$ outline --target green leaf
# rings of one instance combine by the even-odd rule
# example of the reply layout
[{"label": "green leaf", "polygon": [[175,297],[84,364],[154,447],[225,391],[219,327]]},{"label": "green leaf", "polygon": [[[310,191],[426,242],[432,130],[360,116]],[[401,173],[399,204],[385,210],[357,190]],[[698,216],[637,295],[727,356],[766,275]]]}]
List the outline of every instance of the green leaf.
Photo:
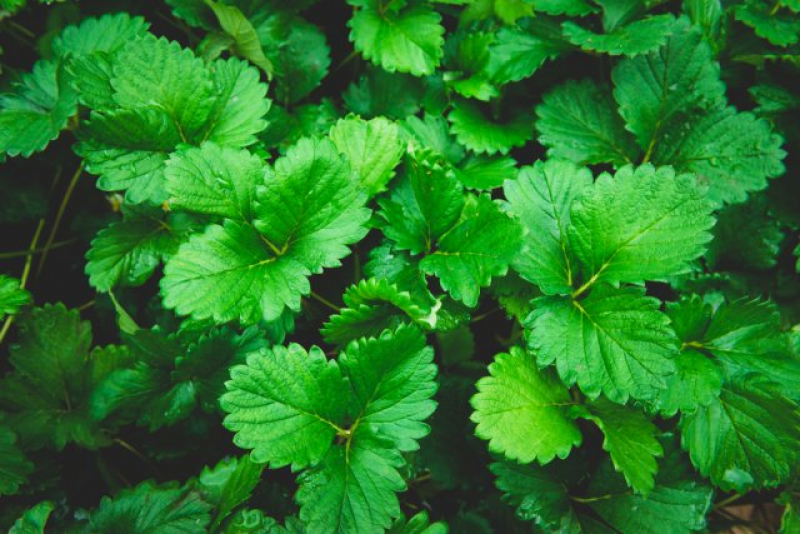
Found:
[{"label": "green leaf", "polygon": [[564,473],[565,464],[554,463],[544,468],[534,463],[525,465],[509,461],[490,463],[489,468],[496,477],[495,483],[506,501],[515,508],[516,516],[525,521],[531,521],[537,526],[545,531],[572,532],[580,533],[584,531],[579,518],[574,514],[565,483],[570,483],[574,477],[569,473]]},{"label": "green leaf", "polygon": [[205,467],[198,477],[197,486],[202,492],[205,499],[214,504],[215,513],[211,524],[212,528],[216,527],[236,509],[250,498],[255,488],[259,483],[264,466],[255,464],[247,455],[239,458],[232,458],[224,459],[212,468]]},{"label": "green leaf", "polygon": [[781,244],[785,237],[781,227],[781,222],[772,217],[765,196],[751,196],[746,203],[728,206],[718,213],[718,221],[713,230],[714,237],[705,256],[710,268],[722,269],[726,267],[737,270],[764,270],[774,267],[777,263]]},{"label": "green leaf", "polygon": [[183,142],[200,140],[202,130],[214,105],[214,84],[201,59],[197,58],[190,50],[181,48],[178,43],[149,36],[127,44],[114,60],[112,83],[115,101],[124,108],[134,108],[142,106],[155,106],[164,111],[178,129]]},{"label": "green leaf", "polygon": [[487,69],[490,55],[489,48],[495,38],[494,34],[487,32],[474,32],[470,33],[455,33],[447,43],[445,48],[447,69],[443,74],[443,80],[454,90],[462,96],[487,101],[499,95],[497,87],[491,83]]},{"label": "green leaf", "polygon": [[87,413],[88,399],[92,386],[93,353],[90,357],[91,329],[89,323],[81,321],[77,311],[68,311],[61,303],[33,309],[19,321],[19,343],[11,347],[9,360],[14,370],[5,376],[0,387],[0,406],[8,412],[7,422],[15,429],[26,448],[39,448],[48,445],[60,450],[72,441],[86,448],[97,448],[105,439]]},{"label": "green leaf", "polygon": [[235,442],[241,446],[254,449],[250,457],[257,462],[268,462],[274,467],[290,464],[296,469],[311,465],[312,469],[300,475],[297,499],[306,532],[366,532],[387,528],[400,513],[396,492],[406,488],[398,470],[406,463],[399,452],[417,450],[418,440],[428,434],[429,428],[422,422],[434,411],[435,403],[431,399],[436,390],[432,348],[426,346],[424,335],[414,327],[400,327],[396,332],[386,331],[379,337],[351,343],[337,362],[329,362],[320,349],[314,346],[308,353],[295,344],[287,348],[277,347],[249,357],[247,365],[234,368],[222,405],[230,414],[224,422],[227,427],[237,432]]},{"label": "green leaf", "polygon": [[86,273],[89,277],[89,283],[99,291],[107,292],[119,285],[126,286],[140,286],[151,276],[162,260],[168,258],[176,251],[188,232],[192,229],[192,221],[181,215],[167,215],[159,209],[142,209],[126,208],[123,220],[113,223],[100,231],[92,241],[90,249],[87,253]]},{"label": "green leaf", "polygon": [[636,168],[627,166],[619,170],[613,178],[608,174],[599,175],[591,193],[583,196],[571,210],[570,245],[583,267],[584,280],[590,285],[595,281],[641,283],[647,280],[663,280],[669,276],[689,271],[690,263],[702,254],[711,236],[709,232],[714,223],[711,209],[693,175],[676,173],[669,167],[654,168],[647,165]]},{"label": "green leaf", "polygon": [[713,53],[698,29],[692,27],[687,19],[682,17],[676,21],[673,34],[660,49],[647,54],[621,61],[612,72],[616,99],[619,103],[619,110],[630,131],[635,134],[640,146],[649,154],[655,146],[669,145],[675,142],[675,136],[666,139],[664,133],[670,125],[681,126],[689,112],[699,109],[712,109],[720,107],[724,102],[724,85],[720,82],[719,66],[713,59]]},{"label": "green leaf", "polygon": [[406,172],[388,195],[379,200],[380,210],[379,215],[385,222],[382,229],[385,236],[395,242],[395,248],[402,250],[409,250],[412,254],[429,253],[433,247],[458,221],[465,203],[463,188],[456,178],[451,168],[428,150],[424,150],[418,153],[410,153],[406,160]]},{"label": "green leaf", "polygon": [[55,508],[54,504],[49,501],[43,501],[27,510],[23,514],[14,524],[9,530],[7,534],[44,534],[46,524],[50,515]]},{"label": "green leaf", "polygon": [[17,493],[20,487],[28,481],[28,475],[34,470],[34,464],[27,459],[19,447],[15,433],[6,425],[0,422],[0,495],[13,495]]},{"label": "green leaf", "polygon": [[502,186],[506,179],[517,172],[516,162],[513,158],[504,156],[489,157],[485,156],[470,155],[454,171],[458,179],[465,187],[479,191],[490,191]]},{"label": "green leaf", "polygon": [[616,110],[611,92],[608,88],[589,79],[580,81],[569,81],[544,95],[542,102],[536,108],[536,128],[539,133],[538,141],[548,149],[548,157],[565,159],[581,164],[612,163],[616,165],[622,165],[633,162],[640,152]]},{"label": "green leaf", "polygon": [[390,72],[406,72],[416,76],[432,74],[442,58],[444,39],[444,28],[441,24],[441,17],[430,5],[423,3],[415,3],[396,10],[387,10],[380,5],[376,6],[370,3],[357,8],[348,24],[351,29],[350,38],[356,49],[368,60]]},{"label": "green leaf", "polygon": [[528,245],[512,262],[512,266],[522,277],[538,286],[546,294],[566,294],[572,291],[573,277],[577,275],[578,269],[574,255],[569,247],[567,231],[570,226],[570,208],[576,199],[590,190],[592,183],[592,176],[589,170],[564,161],[549,160],[545,162],[538,161],[531,167],[522,168],[516,180],[507,180],[503,190],[512,210],[519,218],[527,233],[525,240]]},{"label": "green leaf", "polygon": [[383,278],[368,278],[347,289],[342,297],[345,305],[338,314],[332,315],[320,331],[327,342],[341,345],[362,337],[378,337],[386,328],[393,329],[400,325],[415,322],[429,328],[436,325],[436,311],[417,305],[414,301],[409,292],[400,290],[398,286]]},{"label": "green leaf", "polygon": [[442,157],[450,163],[455,165],[462,161],[465,155],[465,150],[450,133],[448,123],[443,117],[425,113],[423,120],[413,115],[407,116],[401,125],[410,138],[411,142],[417,143],[424,149],[429,149],[435,154]]},{"label": "green leaf", "polygon": [[471,418],[477,425],[476,436],[489,441],[490,451],[504,454],[507,458],[527,463],[537,460],[544,465],[556,457],[565,458],[574,446],[580,445],[582,436],[576,424],[568,417],[568,407],[573,404],[569,392],[552,373],[538,369],[532,357],[519,348],[512,347],[511,352],[498,354],[488,368],[490,376],[482,378],[477,382],[478,393],[470,400],[474,410]]},{"label": "green leaf", "polygon": [[721,395],[713,402],[681,417],[682,444],[689,452],[693,464],[704,476],[708,476],[714,484],[726,491],[734,490],[740,492],[767,487],[773,487],[788,480],[793,473],[798,461],[797,449],[794,445],[800,437],[800,411],[797,404],[783,397],[777,387],[767,380],[754,376],[737,378],[723,386]]},{"label": "green leaf", "polygon": [[672,34],[676,19],[670,14],[665,14],[647,17],[616,28],[612,31],[604,34],[598,34],[570,21],[564,23],[563,28],[564,36],[574,44],[586,50],[614,55],[635,56],[652,51],[662,46]]},{"label": "green leaf", "polygon": [[331,130],[330,137],[338,150],[348,158],[351,167],[358,175],[361,185],[371,197],[384,190],[394,175],[394,171],[406,149],[400,141],[400,131],[396,124],[381,117],[369,120],[364,120],[358,117],[348,117],[339,120]]},{"label": "green leaf", "polygon": [[170,426],[190,416],[197,406],[210,413],[219,412],[218,399],[225,390],[224,385],[230,366],[244,362],[247,354],[257,351],[265,345],[257,330],[248,330],[238,337],[229,329],[212,330],[193,343],[182,345],[174,338],[157,331],[137,330],[128,341],[133,357],[132,363],[108,373],[92,392],[91,413],[98,421],[114,415],[126,422],[133,421],[153,431],[164,426]]},{"label": "green leaf", "polygon": [[603,449],[609,452],[616,470],[623,474],[628,485],[638,493],[648,495],[655,487],[655,475],[658,469],[656,458],[663,455],[663,450],[657,438],[658,428],[641,412],[631,408],[611,403],[601,397],[586,406],[587,414],[580,416],[591,420],[600,428],[604,435]]},{"label": "green leaf", "polygon": [[437,405],[431,398],[436,391],[436,367],[433,363],[433,348],[426,346],[426,339],[416,327],[406,326],[397,329],[393,334],[389,331],[377,338],[364,339],[350,344],[339,358],[339,364],[352,389],[351,409],[357,425],[365,425],[382,438],[386,438],[399,450],[405,452],[419,449],[418,441],[429,433],[430,429],[424,422],[433,412]]},{"label": "green leaf", "polygon": [[0,275],[0,320],[7,315],[13,315],[19,312],[21,308],[32,302],[32,298],[29,292],[20,287],[20,280],[1,274]]},{"label": "green leaf", "polygon": [[789,341],[782,329],[781,316],[776,305],[772,302],[755,299],[742,298],[732,302],[721,304],[702,335],[689,344],[693,347],[710,353],[722,367],[727,377],[741,377],[751,373],[763,375],[776,384],[788,398],[798,400],[796,387],[796,383],[800,376],[800,358],[789,345]]},{"label": "green leaf", "polygon": [[296,498],[300,506],[300,517],[308,534],[366,532],[384,530],[390,527],[393,519],[402,513],[395,493],[405,489],[406,485],[398,470],[404,463],[402,456],[385,441],[378,438],[368,426],[359,426],[352,437],[348,448],[332,447],[322,462],[312,470],[305,473],[298,479],[300,485]]},{"label": "green leaf", "polygon": [[474,103],[464,100],[459,100],[453,103],[453,108],[448,117],[452,127],[452,131],[456,136],[459,142],[469,149],[477,153],[496,154],[508,154],[512,148],[522,146],[533,137],[533,114],[524,110],[516,110],[508,114],[509,118],[503,121],[497,121],[489,117]]},{"label": "green leaf", "polygon": [[223,31],[233,39],[233,49],[236,54],[246,59],[263,70],[271,77],[274,70],[272,63],[264,54],[258,34],[250,22],[236,6],[222,4],[211,0],[204,0],[206,5],[210,7],[217,19]]},{"label": "green leaf", "polygon": [[519,519],[533,522],[544,531],[551,532],[636,534],[654,529],[671,534],[678,534],[701,529],[705,526],[705,517],[711,505],[713,490],[695,482],[676,454],[672,453],[663,462],[653,491],[646,496],[634,493],[628,488],[622,476],[614,472],[611,462],[603,463],[590,477],[588,492],[583,479],[586,466],[577,458],[544,467],[535,464],[521,465],[508,462],[491,464],[490,468],[497,476],[496,484],[515,509]]},{"label": "green leaf", "polygon": [[749,0],[736,6],[733,12],[736,19],[751,27],[758,36],[767,40],[773,45],[784,47],[795,44],[800,40],[800,22],[795,14],[773,9],[773,5],[759,0]]},{"label": "green leaf", "polygon": [[400,120],[419,111],[420,107],[420,101],[423,95],[423,88],[419,80],[411,76],[398,73],[391,73],[377,67],[368,68],[366,75],[362,76],[357,84],[352,84],[342,95],[347,109],[365,118],[371,118],[382,116],[392,119]]},{"label": "green leaf", "polygon": [[365,225],[370,213],[363,205],[365,200],[346,162],[330,141],[303,139],[276,162],[274,171],[257,190],[254,225],[227,220],[221,225],[210,225],[204,234],[191,237],[167,263],[161,285],[165,305],[183,315],[191,314],[196,319],[212,318],[218,324],[237,319],[246,324],[252,324],[263,318],[268,321],[278,319],[285,308],[300,310],[300,297],[310,292],[308,276],[339,265],[341,259],[349,253],[347,245],[359,241],[366,233]]},{"label": "green leaf", "polygon": [[701,353],[694,350],[683,350],[675,359],[676,373],[667,379],[667,387],[659,393],[658,406],[659,410],[666,415],[671,416],[678,412],[684,413],[693,411],[700,406],[707,406],[716,401],[720,394],[723,380],[719,367],[712,361]]},{"label": "green leaf", "polygon": [[0,155],[29,157],[34,153],[44,150],[50,142],[56,139],[77,110],[77,94],[70,82],[70,77],[66,71],[62,62],[41,60],[35,64],[31,73],[25,74],[13,88],[13,92],[0,95]]},{"label": "green leaf", "polygon": [[644,532],[654,528],[660,533],[677,534],[700,530],[706,525],[706,515],[710,508],[713,495],[712,489],[697,482],[682,464],[675,461],[681,459],[675,451],[660,466],[655,488],[646,496],[633,493],[627,489],[624,480],[618,475],[612,474],[610,465],[604,464],[594,475],[589,487],[588,503],[593,512],[617,532],[628,534]]},{"label": "green leaf", "polygon": [[105,497],[101,500],[99,507],[91,513],[89,525],[90,531],[100,534],[143,534],[154,532],[161,534],[180,534],[206,528],[210,521],[210,505],[203,501],[197,493],[183,489],[167,486],[160,487],[150,482],[145,482],[132,489],[123,490],[113,498]]},{"label": "green leaf", "polygon": [[768,122],[749,113],[736,112],[734,108],[728,107],[707,115],[690,123],[688,133],[682,137],[674,137],[671,142],[658,144],[651,159],[657,164],[670,164],[680,171],[692,172],[703,177],[709,187],[708,198],[716,204],[742,202],[747,198],[748,193],[765,189],[769,179],[783,174],[784,168],[782,161],[786,154],[781,148],[784,140],[772,131]]},{"label": "green leaf", "polygon": [[251,457],[256,463],[268,463],[271,469],[291,464],[295,470],[320,462],[326,455],[337,433],[337,424],[344,416],[348,407],[347,384],[337,364],[328,361],[320,349],[314,346],[308,353],[300,345],[293,344],[286,348],[279,346],[248,356],[246,364],[231,369],[231,381],[226,384],[228,391],[221,399],[221,405],[228,414],[224,422],[225,427],[236,433],[234,441],[238,446],[252,450]]},{"label": "green leaf", "polygon": [[301,100],[317,88],[328,73],[331,60],[329,48],[324,31],[300,17],[285,18],[283,13],[275,14],[277,35],[270,35],[268,41],[264,42],[265,52],[275,66],[275,96],[285,106]]},{"label": "green leaf", "polygon": [[181,142],[180,132],[161,108],[145,107],[137,110],[121,109],[100,114],[93,112],[89,121],[85,124],[81,134],[81,141],[75,148],[76,152],[85,159],[86,171],[100,176],[96,186],[103,191],[127,190],[126,199],[131,204],[147,202],[158,205],[168,197],[163,185],[165,163],[169,153]]},{"label": "green leaf", "polygon": [[403,290],[408,291],[415,304],[425,309],[435,307],[437,300],[430,292],[424,273],[419,269],[419,259],[411,257],[407,252],[394,249],[390,244],[386,243],[375,248],[370,251],[369,260],[364,267],[365,276],[383,279]]},{"label": "green leaf", "polygon": [[476,198],[472,196],[463,210],[460,221],[438,241],[438,248],[420,262],[420,268],[423,272],[436,276],[442,287],[455,299],[461,301],[467,306],[471,308],[477,305],[481,287],[488,287],[493,276],[504,276],[508,271],[509,265],[522,249],[522,227],[487,196],[483,195]]},{"label": "green leaf", "polygon": [[393,526],[388,530],[389,534],[447,534],[448,530],[447,525],[443,522],[430,523],[429,517],[427,511],[422,511],[407,520],[402,517],[394,522]]},{"label": "green leaf", "polygon": [[594,12],[597,8],[585,0],[538,0],[535,5],[536,11],[543,12],[553,16],[564,15],[572,17],[579,16],[584,16]]},{"label": "green leaf", "polygon": [[208,141],[199,148],[192,147],[176,151],[166,163],[165,188],[170,195],[169,202],[171,209],[185,210],[214,215],[236,220],[251,221],[253,217],[253,204],[257,186],[263,183],[266,173],[266,169],[260,158],[251,154],[245,149],[240,150],[219,146]]},{"label": "green leaf", "polygon": [[253,145],[257,140],[256,136],[268,126],[265,116],[270,108],[270,100],[265,98],[267,86],[260,81],[259,71],[240,60],[231,58],[227,60],[218,60],[212,63],[211,68],[214,87],[214,105],[205,127],[205,139],[223,146],[238,148]]},{"label": "green leaf", "polygon": [[643,289],[632,287],[612,288],[601,284],[592,290],[587,298],[577,301],[562,297],[547,297],[534,300],[534,311],[525,322],[529,331],[529,345],[541,365],[555,364],[561,379],[568,385],[577,384],[586,395],[593,399],[602,393],[614,402],[624,404],[630,398],[646,401],[654,400],[660,390],[666,386],[666,378],[675,372],[674,358],[678,349],[676,337],[669,325],[669,319],[658,310],[660,303],[657,299],[645,296]]},{"label": "green leaf", "polygon": [[85,19],[78,25],[69,25],[56,37],[52,41],[51,47],[54,55],[60,57],[70,56],[71,59],[95,54],[97,52],[114,53],[127,43],[146,35],[150,25],[144,18],[137,16],[132,16],[127,13],[109,13],[100,17]]}]

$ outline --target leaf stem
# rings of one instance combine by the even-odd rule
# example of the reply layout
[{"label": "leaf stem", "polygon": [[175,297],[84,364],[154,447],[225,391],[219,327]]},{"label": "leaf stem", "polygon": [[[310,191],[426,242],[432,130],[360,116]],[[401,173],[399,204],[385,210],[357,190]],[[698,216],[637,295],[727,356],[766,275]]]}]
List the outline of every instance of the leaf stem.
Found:
[{"label": "leaf stem", "polygon": [[714,510],[718,510],[726,507],[742,498],[744,495],[737,493],[715,504],[713,508]]},{"label": "leaf stem", "polygon": [[36,277],[40,275],[46,262],[49,252],[52,247],[62,219],[67,206],[72,196],[78,181],[84,170],[84,163],[81,162],[71,179],[57,212],[55,220],[42,251],[42,255],[37,266]]},{"label": "leaf stem", "polygon": [[581,295],[593,285],[597,281],[600,271],[599,271],[594,275],[570,295],[574,299],[578,298]]},{"label": "leaf stem", "polygon": [[[30,274],[33,258],[33,254],[29,254],[26,259],[22,275],[20,281],[20,289],[24,289]],[[45,224],[45,219],[40,219],[28,250],[35,250],[38,241]],[[6,319],[0,332],[0,343],[1,345],[13,322],[15,315],[9,315]]]},{"label": "leaf stem", "polygon": [[325,298],[313,291],[311,291],[310,296],[324,305],[337,312],[337,313],[341,311],[341,307],[334,304]]},{"label": "leaf stem", "polygon": [[495,308],[482,314],[476,316],[472,318],[471,323],[472,324],[474,324],[481,321],[503,309],[501,307],[497,307]]},{"label": "leaf stem", "polygon": [[[26,257],[38,254],[44,251],[46,247],[40,247],[33,250],[24,250],[0,253],[0,260],[13,259],[22,257]],[[50,246],[50,250],[54,250],[77,242],[77,238],[71,238],[66,240],[54,243]]]}]

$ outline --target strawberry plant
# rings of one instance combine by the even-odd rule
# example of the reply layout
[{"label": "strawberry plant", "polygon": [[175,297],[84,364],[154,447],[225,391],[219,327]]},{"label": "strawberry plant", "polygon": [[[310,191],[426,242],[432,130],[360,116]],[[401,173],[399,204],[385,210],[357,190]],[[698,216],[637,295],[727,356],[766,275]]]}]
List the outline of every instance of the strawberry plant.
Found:
[{"label": "strawberry plant", "polygon": [[800,4],[795,0],[301,0],[167,0],[163,2],[0,0],[0,371],[0,526],[12,532],[171,533],[410,533],[556,532],[583,533],[800,532],[800,252],[796,146],[800,138]]}]

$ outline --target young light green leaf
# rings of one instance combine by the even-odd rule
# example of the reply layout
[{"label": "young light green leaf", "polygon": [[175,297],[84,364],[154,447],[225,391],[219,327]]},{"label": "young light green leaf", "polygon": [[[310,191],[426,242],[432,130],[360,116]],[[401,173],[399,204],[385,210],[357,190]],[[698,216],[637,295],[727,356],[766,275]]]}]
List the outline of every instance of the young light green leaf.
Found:
[{"label": "young light green leaf", "polygon": [[587,78],[581,81],[569,81],[544,95],[542,102],[536,108],[536,129],[539,133],[538,141],[548,148],[548,157],[562,158],[581,164],[612,163],[616,165],[622,165],[633,162],[640,152],[616,110],[610,89]]},{"label": "young light green leaf", "polygon": [[574,201],[591,189],[593,179],[589,170],[564,161],[549,160],[545,162],[538,161],[531,167],[522,168],[516,180],[506,180],[504,187],[504,195],[527,232],[525,240],[528,245],[512,262],[512,267],[524,278],[537,285],[546,295],[570,293],[578,268],[575,257],[569,247],[567,231],[570,225],[570,209]]},{"label": "young light green leaf", "polygon": [[24,306],[32,302],[32,298],[29,292],[21,288],[19,280],[2,274],[0,274],[0,320],[7,315],[12,315],[17,313]]},{"label": "young light green leaf", "polygon": [[212,468],[206,467],[200,474],[197,481],[197,486],[202,491],[204,498],[214,504],[215,512],[211,523],[212,529],[219,526],[233,511],[249,499],[260,480],[264,467],[255,463],[247,456],[236,458],[225,458]]},{"label": "young light green leaf", "polygon": [[551,372],[538,369],[533,357],[516,347],[512,347],[511,352],[498,354],[488,368],[490,376],[482,378],[477,382],[478,393],[470,400],[474,411],[471,418],[477,425],[476,436],[489,441],[489,449],[494,452],[501,453],[510,459],[525,463],[537,460],[542,464],[548,463],[556,457],[565,458],[574,446],[579,446],[583,438],[577,425],[568,417],[568,407],[573,404],[569,392]]},{"label": "young light green leaf", "polygon": [[272,63],[264,54],[259,37],[254,27],[237,6],[224,4],[211,0],[204,0],[205,4],[211,8],[224,32],[232,38],[234,43],[233,49],[236,54],[246,59],[263,70],[271,77],[274,70]]},{"label": "young light green leaf", "polygon": [[541,365],[555,364],[561,379],[568,385],[577,384],[589,398],[596,398],[602,393],[613,402],[624,404],[630,398],[646,401],[654,400],[666,384],[666,378],[675,372],[674,358],[678,351],[677,340],[667,317],[658,310],[659,300],[645,296],[643,289],[632,287],[614,288],[600,284],[586,298],[578,301],[562,297],[547,297],[534,300],[534,310],[526,321],[526,326],[530,331],[528,338],[530,347]]},{"label": "young light green leaf", "polygon": [[228,414],[224,422],[225,427],[235,433],[234,441],[238,446],[252,450],[251,457],[256,463],[268,463],[272,469],[290,464],[296,469],[319,463],[329,450],[337,433],[338,424],[343,418],[348,406],[347,384],[337,364],[329,362],[320,349],[314,346],[308,353],[300,345],[293,344],[286,348],[278,346],[248,356],[246,364],[231,369],[231,381],[226,384],[228,392],[221,397],[221,405]]},{"label": "young light green leaf", "polygon": [[701,255],[712,236],[709,232],[714,223],[712,210],[694,176],[687,174],[676,175],[672,168],[646,165],[635,168],[627,166],[619,170],[613,178],[608,174],[601,175],[595,183],[591,194],[586,194],[573,206],[571,214],[570,245],[583,267],[584,289],[598,281],[640,283],[649,280],[662,280],[669,276],[686,272],[691,262]]},{"label": "young light green leaf", "polygon": [[778,388],[768,380],[752,375],[735,379],[723,387],[721,395],[713,402],[681,417],[682,444],[689,452],[692,462],[700,472],[725,491],[735,490],[740,492],[767,487],[773,487],[788,480],[793,473],[798,461],[797,448],[794,444],[800,439],[800,410],[796,403],[782,396]]},{"label": "young light green leaf", "polygon": [[415,3],[399,9],[387,10],[369,3],[357,8],[348,24],[351,29],[350,38],[356,49],[362,53],[365,59],[369,60],[390,72],[406,72],[416,76],[432,74],[442,58],[444,39],[444,28],[441,24],[441,16],[430,5],[423,3]]},{"label": "young light green leaf", "polygon": [[44,534],[46,525],[50,515],[55,508],[54,504],[49,501],[43,501],[24,512],[22,516],[12,525],[7,534]]},{"label": "young light green leaf", "polygon": [[423,272],[437,276],[442,286],[454,299],[462,301],[467,307],[476,307],[481,287],[487,287],[491,282],[493,276],[504,276],[508,271],[509,265],[523,248],[522,226],[487,196],[483,195],[476,198],[472,197],[463,210],[461,220],[439,240],[437,249],[420,261],[420,268]]},{"label": "young light green leaf", "polygon": [[371,197],[384,190],[394,175],[394,169],[399,163],[405,149],[400,140],[400,131],[396,124],[381,117],[369,120],[364,120],[358,117],[348,117],[339,120],[331,130],[330,136],[339,151],[347,156],[351,167],[358,175],[362,186]]}]

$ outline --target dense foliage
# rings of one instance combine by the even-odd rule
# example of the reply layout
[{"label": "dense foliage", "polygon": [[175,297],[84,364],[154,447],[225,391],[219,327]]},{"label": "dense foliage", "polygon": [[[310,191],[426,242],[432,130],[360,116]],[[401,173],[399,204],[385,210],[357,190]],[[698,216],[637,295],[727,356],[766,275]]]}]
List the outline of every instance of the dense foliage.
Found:
[{"label": "dense foliage", "polygon": [[0,527],[15,533],[56,532],[131,533],[424,533],[545,532],[641,534],[705,531],[800,533],[800,329],[800,281],[797,270],[800,188],[796,182],[800,110],[800,1],[784,0],[168,0],[164,2],[0,0],[0,219],[3,250],[0,255]]}]

